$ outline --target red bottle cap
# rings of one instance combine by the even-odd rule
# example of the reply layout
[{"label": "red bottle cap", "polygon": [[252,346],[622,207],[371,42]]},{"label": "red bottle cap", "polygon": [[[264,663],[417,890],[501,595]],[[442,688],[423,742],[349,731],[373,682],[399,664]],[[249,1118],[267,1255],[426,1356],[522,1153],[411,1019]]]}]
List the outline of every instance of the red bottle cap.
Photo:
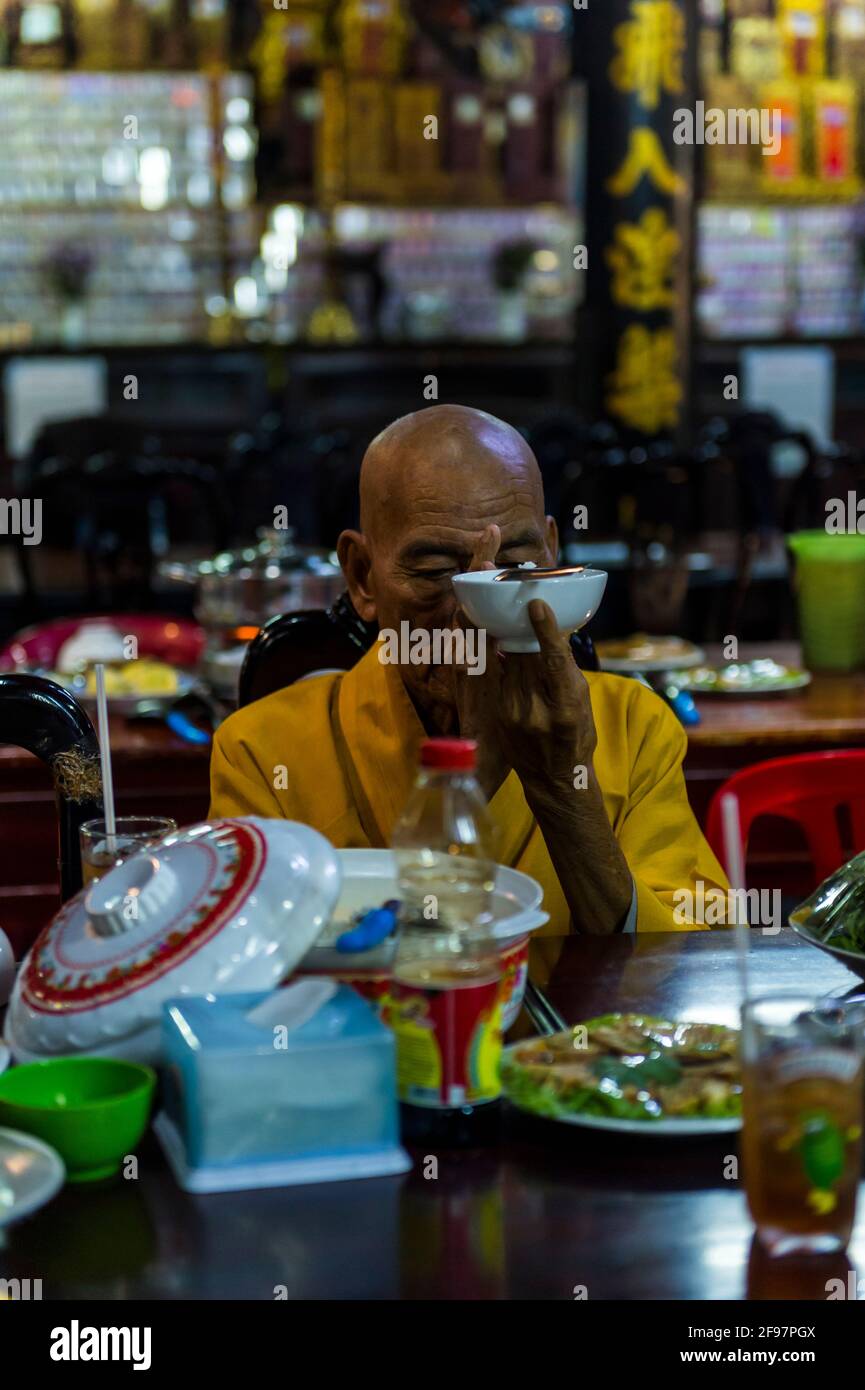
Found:
[{"label": "red bottle cap", "polygon": [[420,761],[422,767],[446,771],[473,771],[476,765],[477,744],[474,740],[454,738],[435,738],[426,740],[421,744]]}]

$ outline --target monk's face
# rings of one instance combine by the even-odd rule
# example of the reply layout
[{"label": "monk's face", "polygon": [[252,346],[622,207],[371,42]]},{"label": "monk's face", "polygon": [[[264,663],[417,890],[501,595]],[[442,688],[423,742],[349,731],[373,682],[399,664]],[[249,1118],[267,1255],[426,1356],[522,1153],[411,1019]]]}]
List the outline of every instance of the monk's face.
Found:
[{"label": "monk's face", "polygon": [[[401,441],[381,460],[367,454],[362,481],[362,533],[344,533],[339,549],[355,606],[363,618],[398,633],[405,621],[413,631],[451,628],[457,607],[452,578],[469,568],[479,539],[491,522],[499,527],[502,541],[494,563],[508,567],[530,560],[541,566],[556,563],[557,537],[554,521],[544,515],[541,479],[534,457],[519,435],[478,412],[466,412],[471,427],[448,429]],[[446,716],[439,720],[443,728],[454,727],[446,712],[454,709],[453,668],[407,664],[399,669],[416,704],[427,713],[439,707]],[[426,410],[413,419],[435,415]]]}]

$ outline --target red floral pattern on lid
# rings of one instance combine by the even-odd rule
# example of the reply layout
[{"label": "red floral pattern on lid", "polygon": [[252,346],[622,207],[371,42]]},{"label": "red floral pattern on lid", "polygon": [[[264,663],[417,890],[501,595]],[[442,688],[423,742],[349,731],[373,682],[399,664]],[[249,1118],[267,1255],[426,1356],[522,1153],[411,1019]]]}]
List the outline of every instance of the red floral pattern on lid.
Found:
[{"label": "red floral pattern on lid", "polygon": [[[65,907],[38,937],[29,958],[22,983],[21,997],[32,1010],[49,1014],[81,1012],[116,1001],[146,987],[176,967],[217,935],[232,919],[256,887],[268,855],[265,838],[259,829],[247,822],[224,821],[212,835],[200,838],[215,849],[214,872],[189,917],[164,936],[154,935],[125,961],[114,959],[80,969],[65,963],[61,940],[72,915],[83,910],[80,897]],[[117,945],[120,938],[106,938],[106,942]]]}]

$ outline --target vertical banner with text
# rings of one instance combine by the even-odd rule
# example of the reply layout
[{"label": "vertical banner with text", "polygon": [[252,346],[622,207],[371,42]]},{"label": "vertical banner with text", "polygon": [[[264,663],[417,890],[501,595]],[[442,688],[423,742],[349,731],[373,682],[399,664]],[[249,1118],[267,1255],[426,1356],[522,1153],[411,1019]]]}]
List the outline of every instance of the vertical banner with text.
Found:
[{"label": "vertical banner with text", "polygon": [[583,329],[593,348],[588,406],[593,415],[607,417],[622,428],[648,437],[678,431],[684,413],[689,332],[693,152],[673,142],[675,111],[694,105],[692,54],[697,20],[694,0],[588,0],[575,4],[575,58],[589,88],[587,286]]}]

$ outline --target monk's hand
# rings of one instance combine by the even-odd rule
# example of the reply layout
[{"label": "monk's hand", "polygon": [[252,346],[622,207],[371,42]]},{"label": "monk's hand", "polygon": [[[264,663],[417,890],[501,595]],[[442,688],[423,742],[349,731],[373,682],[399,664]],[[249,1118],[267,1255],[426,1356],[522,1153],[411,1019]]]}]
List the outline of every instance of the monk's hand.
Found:
[{"label": "monk's hand", "polygon": [[539,654],[507,654],[501,664],[497,688],[497,715],[500,734],[530,806],[571,800],[582,773],[584,787],[592,776],[597,737],[587,683],[574,660],[567,635],[560,633],[554,614],[546,603],[534,599],[529,606],[529,616],[540,647]]},{"label": "monk's hand", "polygon": [[[483,633],[483,645],[475,648],[484,654],[485,662],[482,670],[480,663],[472,672],[466,666],[456,668],[454,684],[461,736],[475,740],[478,745],[477,777],[488,799],[492,798],[510,771],[511,765],[508,759],[498,718],[498,687],[501,662],[493,642]],[[500,528],[492,523],[477,538],[468,572],[496,569],[495,561],[501,542]],[[458,607],[454,619],[454,626],[468,630],[471,625],[466,615]]]}]

